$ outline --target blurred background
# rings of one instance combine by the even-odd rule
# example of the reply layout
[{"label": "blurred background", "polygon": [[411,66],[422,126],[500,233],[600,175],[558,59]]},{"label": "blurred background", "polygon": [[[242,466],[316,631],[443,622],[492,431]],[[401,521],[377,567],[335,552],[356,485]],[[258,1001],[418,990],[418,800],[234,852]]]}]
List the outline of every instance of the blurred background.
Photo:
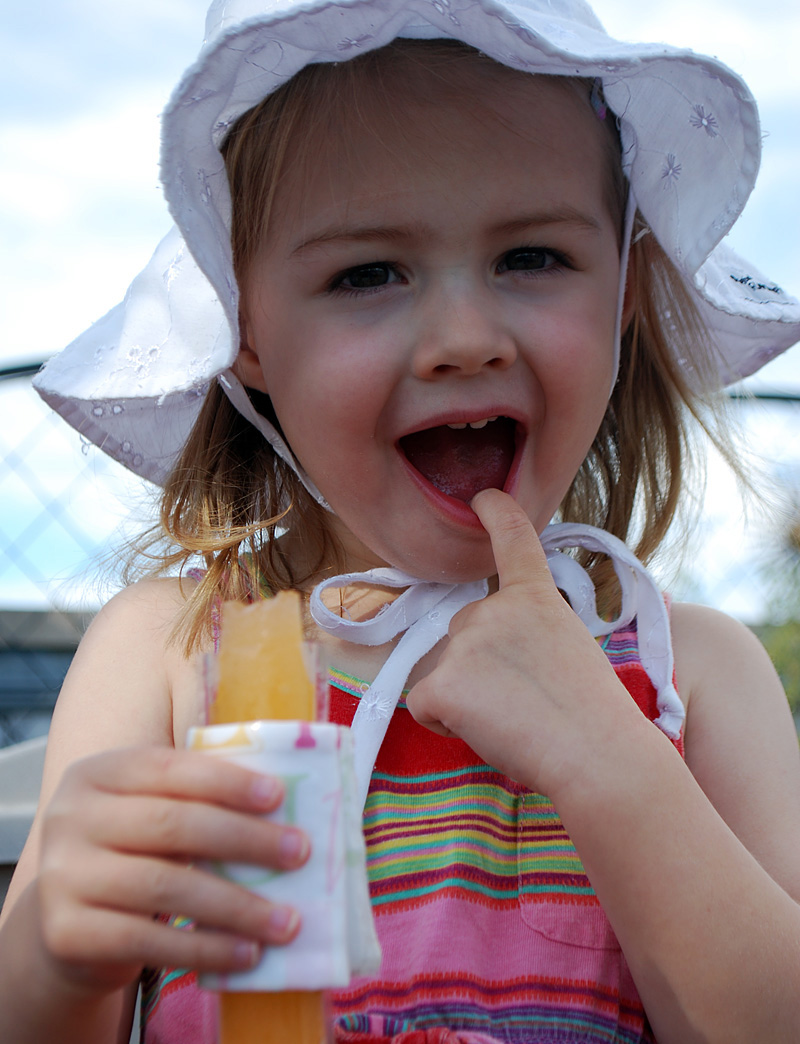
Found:
[{"label": "blurred background", "polygon": [[[191,63],[201,40],[204,0],[35,0],[5,13],[0,28],[3,108],[0,112],[0,621],[0,747],[46,734],[53,703],[77,640],[96,609],[115,589],[115,547],[144,527],[152,516],[155,491],[89,446],[38,401],[29,381],[41,363],[117,302],[170,224],[158,187],[158,115],[183,69]],[[756,628],[767,644],[796,708],[800,698],[800,347],[748,383],[748,396],[730,402],[758,459],[757,473],[768,495],[744,514],[735,484],[715,458],[710,463],[702,514],[687,554],[668,548],[656,568],[669,591],[722,608]],[[715,54],[745,77],[761,105],[764,154],[760,183],[729,242],[769,277],[800,294],[800,62],[800,9],[795,0],[774,0],[767,8],[744,0],[681,0],[643,5],[640,0],[596,0],[595,9],[611,34],[628,39],[660,40]]]}]

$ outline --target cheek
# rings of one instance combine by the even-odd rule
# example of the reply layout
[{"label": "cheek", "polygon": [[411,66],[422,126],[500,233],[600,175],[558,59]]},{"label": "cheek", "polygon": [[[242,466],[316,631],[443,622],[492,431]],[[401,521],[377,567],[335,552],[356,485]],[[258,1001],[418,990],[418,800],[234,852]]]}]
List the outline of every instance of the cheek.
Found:
[{"label": "cheek", "polygon": [[584,316],[571,315],[554,325],[552,335],[538,352],[534,367],[545,397],[548,415],[562,414],[573,422],[585,415],[589,417],[602,417],[610,396],[614,371],[614,322],[603,315],[597,313]]},{"label": "cheek", "polygon": [[562,374],[550,400],[551,404],[558,401],[564,404],[563,409],[548,410],[548,422],[552,421],[552,433],[557,444],[554,448],[554,454],[577,470],[589,450],[606,412],[611,392],[613,364],[610,358],[599,363],[577,360],[575,366]]},{"label": "cheek", "polygon": [[614,372],[616,303],[604,297],[595,302],[595,306],[584,310],[574,317],[572,331],[572,337],[568,345],[569,366],[573,370],[577,382],[583,386],[583,393],[588,404],[594,399],[604,408],[610,393]]},{"label": "cheek", "polygon": [[561,325],[560,336],[554,344],[552,354],[540,361],[537,375],[543,398],[542,424],[534,434],[532,467],[536,476],[536,484],[542,499],[537,510],[537,523],[546,524],[565,494],[590,449],[605,414],[610,396],[613,373],[613,332],[599,341],[592,323],[576,322],[574,318]]},{"label": "cheek", "polygon": [[299,320],[285,336],[278,339],[281,346],[280,357],[267,362],[268,368],[274,366],[285,387],[290,387],[295,394],[304,388],[309,397],[319,396],[325,399],[326,393],[352,400],[364,397],[385,379],[392,356],[392,339],[354,325]]}]

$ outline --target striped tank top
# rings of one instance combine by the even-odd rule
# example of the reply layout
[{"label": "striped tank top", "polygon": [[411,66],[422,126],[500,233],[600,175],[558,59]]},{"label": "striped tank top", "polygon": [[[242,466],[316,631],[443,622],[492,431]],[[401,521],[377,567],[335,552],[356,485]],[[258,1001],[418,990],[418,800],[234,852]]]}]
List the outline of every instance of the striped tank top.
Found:
[{"label": "striped tank top", "polygon": [[[551,803],[486,765],[461,740],[441,737],[416,724],[402,702],[391,720],[372,778],[364,819],[371,898],[383,955],[379,978],[354,980],[349,988],[330,995],[333,1039],[341,1044],[643,1044],[654,1039],[618,942],[586,876],[579,857]],[[164,970],[144,976],[142,1040],[147,1044],[216,1044],[214,998],[198,988],[193,973]],[[658,717],[655,692],[639,660],[634,628],[615,633],[603,640],[604,652],[636,703],[651,721]],[[331,721],[349,725],[366,685],[334,671],[330,680]]]}]

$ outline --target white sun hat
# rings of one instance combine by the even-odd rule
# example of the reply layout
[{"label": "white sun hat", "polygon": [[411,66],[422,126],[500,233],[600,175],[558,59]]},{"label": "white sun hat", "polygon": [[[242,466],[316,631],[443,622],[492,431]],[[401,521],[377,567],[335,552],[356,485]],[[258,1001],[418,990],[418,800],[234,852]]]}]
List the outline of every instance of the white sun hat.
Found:
[{"label": "white sun hat", "polygon": [[[760,130],[756,104],[742,80],[717,60],[665,45],[624,43],[609,37],[583,0],[316,0],[215,0],[208,14],[204,46],[172,96],[163,117],[162,179],[175,226],[129,289],[123,302],[47,363],[33,383],[43,398],[85,437],[131,469],[160,484],[165,480],[194,422],[209,382],[218,377],[230,398],[288,461],[292,457],[274,430],[255,410],[230,369],[238,350],[238,291],[233,273],[230,242],[230,194],[219,148],[234,120],[310,63],[344,61],[398,38],[453,38],[471,45],[501,63],[526,72],[598,78],[620,131],[624,167],[636,205],[691,291],[714,341],[717,384],[723,386],[748,375],[800,339],[800,303],[721,243],[741,211],[755,182],[760,156]],[[691,380],[693,359],[679,360]]]}]

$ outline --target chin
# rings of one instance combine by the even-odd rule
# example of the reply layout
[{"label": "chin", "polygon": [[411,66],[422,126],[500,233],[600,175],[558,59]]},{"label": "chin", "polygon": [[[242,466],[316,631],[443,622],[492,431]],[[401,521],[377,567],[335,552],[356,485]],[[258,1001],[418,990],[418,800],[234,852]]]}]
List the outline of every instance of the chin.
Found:
[{"label": "chin", "polygon": [[433,562],[429,553],[422,555],[401,555],[394,563],[394,567],[408,574],[423,580],[445,583],[465,583],[489,578],[497,572],[490,546],[487,550],[460,558],[443,555]]}]

